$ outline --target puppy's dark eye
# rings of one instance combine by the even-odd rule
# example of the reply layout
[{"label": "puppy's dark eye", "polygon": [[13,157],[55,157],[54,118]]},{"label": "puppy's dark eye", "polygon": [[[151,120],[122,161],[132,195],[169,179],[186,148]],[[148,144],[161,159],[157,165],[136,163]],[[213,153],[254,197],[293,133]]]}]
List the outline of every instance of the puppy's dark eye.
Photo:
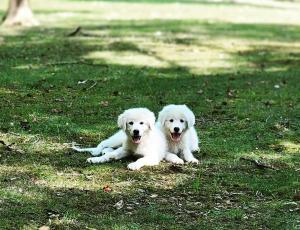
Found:
[{"label": "puppy's dark eye", "polygon": [[170,122],[173,122],[175,120],[171,119],[170,118]]},{"label": "puppy's dark eye", "polygon": [[143,125],[144,123],[145,122],[140,122],[140,125]]},{"label": "puppy's dark eye", "polygon": [[180,122],[183,123],[185,121],[182,119],[180,119]]},{"label": "puppy's dark eye", "polygon": [[133,122],[130,122],[127,124],[132,125],[133,125]]}]

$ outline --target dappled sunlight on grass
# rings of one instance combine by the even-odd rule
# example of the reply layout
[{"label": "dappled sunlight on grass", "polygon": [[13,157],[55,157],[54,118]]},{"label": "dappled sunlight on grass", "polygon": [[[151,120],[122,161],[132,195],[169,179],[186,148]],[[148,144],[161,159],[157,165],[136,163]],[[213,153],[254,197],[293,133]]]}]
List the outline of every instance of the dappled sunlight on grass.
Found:
[{"label": "dappled sunlight on grass", "polygon": [[278,143],[284,147],[284,149],[285,153],[300,154],[300,145],[299,143],[295,143],[290,141],[281,141],[283,142]]},{"label": "dappled sunlight on grass", "polygon": [[[224,21],[230,22],[257,23],[284,23],[288,22],[295,25],[299,19],[298,9],[300,9],[300,5],[296,3],[292,4],[288,10],[284,10],[280,7],[260,7],[259,5],[235,4],[225,4],[219,3],[207,4],[199,2],[199,4],[176,4],[156,4],[152,2],[147,3],[121,2],[109,2],[93,1],[89,2],[79,1],[69,1],[68,3],[59,1],[50,1],[47,5],[48,9],[56,9],[56,11],[66,12],[66,8],[73,12],[85,12],[85,18],[96,21],[101,19],[112,20],[117,19],[121,20],[158,19],[194,19]],[[33,6],[37,11],[44,10],[44,5],[42,0],[35,0]],[[79,22],[78,15],[73,15],[75,16],[66,21],[71,21],[71,20]],[[87,24],[87,22],[82,21],[81,24]],[[48,20],[45,16],[45,25]],[[53,12],[53,16],[58,13]],[[65,13],[61,15],[65,17]],[[51,16],[51,13],[46,15]],[[247,17],[242,16],[247,14]],[[40,15],[44,18],[43,14]],[[56,17],[60,19],[64,18]]]},{"label": "dappled sunlight on grass", "polygon": [[168,60],[169,63],[173,63],[175,67],[176,66],[184,67],[188,69],[193,73],[201,74],[205,74],[210,73],[217,70],[221,71],[225,69],[233,68],[232,61],[232,57],[229,55],[219,50],[209,49],[203,46],[201,47],[194,46],[174,45],[165,44],[154,48],[154,52],[164,60]]},{"label": "dappled sunlight on grass", "polygon": [[[176,21],[166,21],[161,24],[157,21],[149,22],[146,21],[142,22],[132,22],[132,26],[129,22],[118,22],[123,25],[119,31],[114,22],[98,29],[85,28],[82,34],[73,40],[83,42],[89,47],[94,47],[100,51],[92,51],[82,57],[92,60],[97,60],[97,63],[107,63],[134,66],[165,67],[181,67],[189,69],[190,72],[196,74],[208,74],[218,72],[230,73],[238,71],[254,71],[261,70],[274,72],[287,70],[287,68],[295,66],[298,60],[299,47],[299,43],[291,43],[289,37],[280,41],[276,41],[280,32],[275,30],[268,33],[258,26],[260,31],[256,33],[259,37],[266,38],[262,40],[257,40],[255,33],[256,25],[247,25],[254,30],[246,30],[236,33],[236,30],[243,29],[243,25],[233,25],[229,28],[233,33],[227,32],[218,23],[209,25],[194,21],[188,21],[184,23],[178,22],[178,24],[181,29],[177,32],[173,31],[176,26]],[[135,27],[137,31],[128,29],[130,26]],[[275,41],[270,41],[271,37],[275,37]],[[170,26],[170,29],[165,31],[166,26]],[[214,32],[221,34],[214,37]],[[224,35],[218,29],[224,30]],[[109,38],[110,33],[113,37]]]},{"label": "dappled sunlight on grass", "polygon": [[19,70],[26,69],[24,70],[31,69],[36,69],[41,67],[38,65],[19,65],[17,66],[12,67],[15,69],[21,69]]},{"label": "dappled sunlight on grass", "polygon": [[39,151],[43,154],[46,154],[54,150],[57,151],[66,150],[66,149],[69,145],[69,144],[54,142],[56,141],[52,140],[46,136],[43,136],[39,134],[34,134],[36,135],[23,133],[24,134],[18,133],[17,135],[13,133],[0,133],[0,135],[1,139],[6,141],[10,144],[15,142],[19,143],[19,147],[21,147],[29,150],[34,152]]},{"label": "dappled sunlight on grass", "polygon": [[152,170],[150,168],[142,170],[138,175],[134,175],[134,173],[127,171],[126,166],[131,160],[125,160],[127,164],[114,163],[114,167],[111,166],[112,163],[94,166],[89,166],[79,172],[75,171],[56,171],[55,175],[51,174],[44,179],[35,181],[37,184],[54,189],[55,188],[59,188],[63,189],[70,188],[75,188],[96,191],[101,190],[108,185],[113,185],[113,189],[112,194],[116,193],[131,192],[135,191],[139,188],[151,185],[154,189],[173,189],[182,184],[186,183],[190,179],[190,175],[182,175],[179,179],[175,174],[165,175],[160,175],[152,173],[151,171],[163,173],[165,166],[154,167]]},{"label": "dappled sunlight on grass", "polygon": [[134,52],[120,52],[100,51],[95,51],[97,52],[92,52],[83,57],[89,59],[95,60],[95,63],[97,63],[97,59],[100,59],[100,64],[101,62],[108,63],[124,65],[148,66],[153,67],[167,67],[167,63],[165,63],[162,61],[158,60],[154,57],[149,56]]},{"label": "dappled sunlight on grass", "polygon": [[0,189],[0,193],[2,197],[10,198],[13,200],[24,200],[22,199],[28,200],[32,202],[36,202],[41,201],[46,198],[46,196],[38,191],[35,192],[29,191],[23,188],[20,188],[20,186],[8,186],[4,189]]},{"label": "dappled sunlight on grass", "polygon": [[288,155],[284,153],[279,153],[267,151],[258,150],[258,151],[253,152],[245,154],[242,154],[242,156],[249,157],[252,159],[259,160],[259,159],[268,160],[272,160],[287,161],[287,162],[291,159],[290,155]]},{"label": "dappled sunlight on grass", "polygon": [[5,88],[2,88],[1,86],[0,90],[0,94],[14,94],[15,92],[9,89]]},{"label": "dappled sunlight on grass", "polygon": [[5,188],[1,187],[0,192],[1,196],[10,197],[16,200],[19,199],[29,199],[32,201],[39,201],[45,198],[44,194],[39,193],[39,191],[30,191],[27,189],[29,185],[29,187],[33,187],[36,179],[39,175],[35,172],[33,172],[32,168],[13,166],[2,165],[0,171],[0,180],[2,183],[6,183],[6,187]]}]

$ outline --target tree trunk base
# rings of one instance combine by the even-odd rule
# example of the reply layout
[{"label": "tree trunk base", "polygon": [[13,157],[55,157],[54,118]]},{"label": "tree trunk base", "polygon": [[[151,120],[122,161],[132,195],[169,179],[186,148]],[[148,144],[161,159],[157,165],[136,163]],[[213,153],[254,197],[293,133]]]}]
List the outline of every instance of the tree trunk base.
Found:
[{"label": "tree trunk base", "polygon": [[23,15],[23,13],[19,14],[18,14],[12,17],[8,17],[4,20],[2,25],[5,26],[28,26],[26,27],[34,26],[38,26],[39,24],[39,22],[34,18],[32,14],[30,15]]},{"label": "tree trunk base", "polygon": [[22,4],[16,5],[16,3],[11,5],[6,16],[5,17],[2,25],[5,26],[35,26],[39,25],[39,23],[34,17],[32,11],[29,6],[28,2],[26,1],[27,2],[22,2]]}]

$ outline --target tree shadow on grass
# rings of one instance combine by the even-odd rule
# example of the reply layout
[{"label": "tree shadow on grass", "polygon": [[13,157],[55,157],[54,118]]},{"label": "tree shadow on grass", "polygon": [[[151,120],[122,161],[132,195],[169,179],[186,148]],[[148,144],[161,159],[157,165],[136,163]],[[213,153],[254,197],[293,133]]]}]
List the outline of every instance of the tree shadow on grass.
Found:
[{"label": "tree shadow on grass", "polygon": [[[294,182],[297,177],[296,172],[292,170],[278,171],[254,169],[252,165],[244,163],[227,163],[222,165],[214,162],[209,164],[205,163],[198,167],[179,167],[182,171],[171,171],[167,168],[147,168],[137,173],[133,172],[120,172],[114,176],[127,180],[136,173],[139,177],[135,177],[134,184],[123,188],[122,192],[114,192],[115,185],[111,184],[112,192],[105,193],[102,189],[98,190],[59,187],[55,188],[39,185],[33,180],[28,181],[26,178],[32,178],[32,175],[22,174],[0,176],[0,180],[7,186],[7,190],[3,197],[1,210],[1,224],[8,228],[18,228],[25,225],[41,226],[50,224],[54,229],[68,228],[75,229],[81,229],[85,227],[102,228],[129,227],[135,224],[142,229],[160,226],[163,228],[182,227],[186,229],[192,229],[196,226],[201,227],[212,227],[222,226],[232,227],[245,226],[242,216],[247,216],[250,220],[247,226],[276,227],[291,226],[297,219],[297,213],[288,211],[289,206],[281,204],[291,199],[297,186]],[[161,182],[165,183],[173,176],[179,177],[186,175],[187,179],[170,188],[162,188],[148,176],[148,173],[165,175]],[[242,215],[230,214],[235,210],[240,210]],[[277,221],[266,221],[276,217]],[[21,180],[26,179],[26,187]],[[15,192],[14,188],[23,188]],[[197,174],[193,168],[197,168]],[[18,178],[10,181],[13,177]],[[146,175],[146,179],[141,175]]]}]

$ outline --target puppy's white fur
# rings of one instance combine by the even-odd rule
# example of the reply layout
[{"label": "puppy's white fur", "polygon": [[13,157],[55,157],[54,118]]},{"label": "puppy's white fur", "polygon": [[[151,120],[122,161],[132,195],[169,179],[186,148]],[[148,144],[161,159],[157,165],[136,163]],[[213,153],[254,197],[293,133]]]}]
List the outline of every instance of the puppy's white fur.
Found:
[{"label": "puppy's white fur", "polygon": [[[160,133],[158,136],[162,137],[167,144],[167,149],[164,156],[164,159],[170,162],[177,164],[182,164],[185,162],[176,155],[181,155],[186,162],[198,163],[198,160],[193,156],[192,152],[200,150],[198,146],[199,140],[196,131],[194,127],[195,121],[195,116],[191,110],[185,105],[166,105],[159,113],[158,120],[155,125],[163,134],[163,137]],[[81,149],[73,146],[73,149],[80,152],[90,152],[94,156],[100,155],[101,153],[106,155],[106,154],[114,151],[114,148],[120,147],[128,139],[126,134],[122,129],[120,131],[114,134],[114,135],[103,141],[95,148],[87,148]],[[178,127],[181,134],[179,139],[175,141],[172,138],[171,134],[176,126]],[[169,123],[172,118],[173,122]],[[181,119],[185,122],[180,122]]]},{"label": "puppy's white fur", "polygon": [[[158,120],[156,125],[164,134],[167,141],[168,147],[168,152],[181,155],[185,161],[193,163],[198,163],[198,160],[194,157],[192,151],[199,151],[199,140],[196,131],[194,127],[195,123],[195,116],[191,110],[185,105],[166,105],[159,113]],[[173,157],[173,155],[168,155],[167,153],[166,157]]]},{"label": "puppy's white fur", "polygon": [[[94,163],[101,163],[108,162],[114,159],[117,160],[125,157],[131,154],[141,156],[138,160],[128,165],[128,168],[132,170],[137,170],[146,165],[149,166],[158,164],[164,157],[167,150],[167,144],[163,134],[155,125],[155,115],[149,110],[145,108],[136,108],[127,110],[118,117],[118,126],[123,129],[101,143],[94,149],[92,149],[93,154],[98,153],[105,150],[105,154],[100,157],[96,157],[88,158],[87,162]],[[119,146],[122,141],[121,147],[114,150],[113,148]],[[90,151],[89,149],[80,149],[81,152],[83,150]]]}]

